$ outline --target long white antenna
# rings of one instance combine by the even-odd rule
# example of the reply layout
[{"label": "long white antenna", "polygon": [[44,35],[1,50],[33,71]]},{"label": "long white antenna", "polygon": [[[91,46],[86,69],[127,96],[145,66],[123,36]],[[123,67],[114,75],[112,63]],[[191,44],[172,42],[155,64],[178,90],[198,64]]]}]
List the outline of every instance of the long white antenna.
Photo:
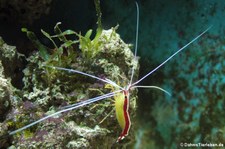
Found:
[{"label": "long white antenna", "polygon": [[23,127],[9,133],[7,134],[9,135],[13,135],[26,129],[30,127],[47,119],[51,117],[53,117],[61,113],[67,112],[78,108],[89,104],[93,103],[97,101],[103,100],[103,99],[111,97],[115,95],[115,93],[121,92],[123,90],[120,90],[107,94],[97,97],[89,99],[85,101],[83,101],[74,105],[73,106],[59,111],[49,115],[38,120]]},{"label": "long white antenna", "polygon": [[[136,32],[135,47],[134,56],[134,60],[136,60],[137,53],[138,43],[138,34],[139,30],[138,32],[139,28],[139,7],[137,2],[135,2],[136,6],[137,15],[136,28]],[[134,65],[132,68],[132,72],[129,87],[132,83],[134,74]]]},{"label": "long white antenna", "polygon": [[80,74],[93,78],[97,79],[101,81],[112,85],[118,88],[123,89],[122,87],[118,85],[114,82],[108,79],[103,79],[87,73],[72,69],[65,68],[53,66],[43,65],[46,67],[47,67],[60,70],[71,72]]},{"label": "long white antenna", "polygon": [[115,93],[117,93],[121,91],[122,90],[119,90],[117,91],[105,94],[101,96],[90,99],[80,102],[74,104],[61,107],[60,109],[65,109],[80,105],[87,103],[85,102],[95,101],[99,99],[101,99],[105,97],[107,98],[112,96],[110,95],[115,95]]},{"label": "long white antenna", "polygon": [[153,73],[166,63],[176,55],[191,44],[204,34],[213,26],[211,26],[209,27],[203,32],[193,39],[191,41],[181,48],[176,52],[173,54],[163,62],[154,69],[148,73],[140,79],[131,85],[133,86],[139,83],[147,77]]}]

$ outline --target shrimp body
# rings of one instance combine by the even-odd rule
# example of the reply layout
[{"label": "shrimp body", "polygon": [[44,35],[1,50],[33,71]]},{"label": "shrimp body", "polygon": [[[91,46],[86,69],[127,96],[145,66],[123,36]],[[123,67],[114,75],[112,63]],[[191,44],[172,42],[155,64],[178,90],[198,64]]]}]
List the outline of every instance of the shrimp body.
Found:
[{"label": "shrimp body", "polygon": [[119,124],[122,129],[122,131],[120,135],[117,140],[117,142],[121,141],[126,135],[127,137],[130,127],[131,123],[130,120],[129,111],[128,113],[129,107],[129,92],[126,90],[124,90],[123,93],[119,93],[114,97],[115,99],[115,105],[116,117]]}]

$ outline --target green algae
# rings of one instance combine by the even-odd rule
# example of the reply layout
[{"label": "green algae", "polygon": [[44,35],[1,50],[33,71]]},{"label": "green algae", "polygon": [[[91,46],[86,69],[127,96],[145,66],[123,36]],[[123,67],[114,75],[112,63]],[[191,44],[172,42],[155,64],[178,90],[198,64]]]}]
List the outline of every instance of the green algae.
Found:
[{"label": "green algae", "polygon": [[26,33],[27,36],[37,48],[39,51],[40,55],[44,60],[48,60],[49,58],[48,50],[47,50],[48,48],[42,44],[41,43],[33,32],[29,31],[25,28],[22,28],[21,31]]}]

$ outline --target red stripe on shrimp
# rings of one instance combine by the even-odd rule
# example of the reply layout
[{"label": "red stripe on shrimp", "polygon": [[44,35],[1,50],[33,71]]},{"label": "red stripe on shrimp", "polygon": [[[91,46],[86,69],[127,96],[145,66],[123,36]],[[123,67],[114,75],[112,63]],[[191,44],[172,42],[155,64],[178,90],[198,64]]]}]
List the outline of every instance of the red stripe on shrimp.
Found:
[{"label": "red stripe on shrimp", "polygon": [[122,131],[122,132],[118,138],[117,141],[118,142],[125,138],[125,136],[126,136],[128,135],[131,124],[130,120],[129,111],[128,113],[129,107],[128,92],[129,91],[124,91],[124,97],[123,112],[125,122],[125,126]]}]

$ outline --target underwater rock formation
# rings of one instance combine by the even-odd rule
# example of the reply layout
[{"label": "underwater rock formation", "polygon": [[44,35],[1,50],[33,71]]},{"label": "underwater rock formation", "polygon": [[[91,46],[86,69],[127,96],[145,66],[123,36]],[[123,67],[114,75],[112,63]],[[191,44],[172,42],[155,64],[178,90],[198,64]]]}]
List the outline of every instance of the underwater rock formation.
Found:
[{"label": "underwater rock formation", "polygon": [[17,88],[22,88],[23,84],[21,81],[23,75],[21,71],[20,71],[24,66],[25,61],[25,57],[24,55],[19,53],[16,48],[15,46],[11,46],[6,44],[0,36],[0,59],[4,68],[4,72],[3,72],[6,77],[6,78],[10,78],[12,85]]},{"label": "underwater rock formation", "polygon": [[[68,72],[47,67],[45,66],[54,66],[70,68],[78,70],[104,78],[110,79],[123,86],[128,84],[131,73],[132,65],[135,69],[134,77],[137,78],[138,74],[139,65],[130,49],[131,45],[125,44],[120,38],[119,34],[116,33],[116,27],[108,30],[103,30],[97,41],[97,49],[91,49],[83,44],[84,48],[80,50],[75,46],[66,47],[62,54],[56,55],[60,48],[53,50],[51,55],[49,54],[47,60],[44,60],[42,55],[38,52],[32,54],[27,60],[28,64],[23,71],[24,75],[23,79],[24,87],[20,91],[16,91],[20,93],[13,92],[16,100],[8,113],[3,125],[10,126],[9,131],[15,130],[43,117],[59,110],[64,106],[71,104],[114,91],[117,88],[106,88],[105,84],[103,83],[79,74],[72,74]],[[13,145],[10,147],[23,148],[46,148],[51,147],[60,148],[64,147],[71,148],[86,148],[99,147],[110,148],[115,142],[122,130],[116,120],[113,104],[109,99],[108,99],[65,113],[56,116],[48,119],[11,137],[12,142],[6,142]],[[137,96],[137,90],[132,91],[130,109],[131,119],[134,119],[135,103]],[[126,140],[116,146],[127,146],[134,144],[134,132],[132,128]],[[135,123],[131,126],[134,127]]]},{"label": "underwater rock formation", "polygon": [[[3,121],[5,117],[2,114],[7,114],[8,110],[10,109],[10,105],[13,104],[13,93],[15,90],[16,89],[12,86],[15,85],[15,86],[18,84],[13,84],[13,82],[17,77],[17,73],[14,71],[19,67],[20,67],[23,60],[23,55],[18,53],[15,46],[11,46],[6,44],[0,36],[0,88],[1,92],[0,97],[1,112],[1,121]],[[16,80],[16,81],[20,82],[17,80]]]},{"label": "underwater rock formation", "polygon": [[[39,51],[30,54],[26,61],[26,67],[23,71],[23,79],[22,77],[23,86],[12,91],[13,100],[11,100],[11,106],[9,111],[1,124],[1,134],[5,134],[6,131],[11,132],[7,139],[3,139],[6,143],[1,147],[22,148],[47,148],[51,147],[58,148],[103,148],[110,148],[113,146],[119,147],[124,146],[131,146],[134,142],[134,132],[132,128],[129,137],[119,144],[115,144],[117,138],[122,131],[117,122],[114,110],[112,99],[108,99],[78,108],[69,112],[59,114],[24,130],[18,133],[14,131],[33,122],[62,109],[66,106],[93,98],[114,91],[118,89],[102,82],[83,75],[70,73],[70,71],[65,71],[52,68],[55,67],[60,67],[73,69],[88,73],[104,79],[107,78],[122,86],[128,85],[131,75],[133,66],[135,71],[134,78],[138,78],[139,65],[130,49],[131,45],[125,44],[116,32],[117,27],[107,30],[102,30],[101,22],[100,1],[95,1],[98,19],[98,26],[95,37],[92,40],[92,30],[90,30],[83,36],[71,30],[62,31],[59,27],[60,23],[57,23],[54,29],[55,35],[51,35],[43,30],[40,31],[49,39],[55,48],[49,48],[43,45],[38,39],[35,34],[25,28],[21,28],[23,33],[24,31]],[[17,67],[21,60],[21,56],[15,51],[15,47],[7,46],[5,53],[1,53],[1,59],[11,65]],[[134,120],[135,103],[137,96],[137,91],[133,90],[130,100],[130,118]],[[12,71],[6,72],[7,76],[13,78],[14,67]],[[7,52],[12,55],[13,59],[8,59]],[[71,35],[75,35],[75,38],[70,38]]]},{"label": "underwater rock formation", "polygon": [[[14,66],[12,66],[12,67],[8,64],[12,64],[14,58],[15,51],[16,53],[15,47],[5,44],[2,38],[0,36],[0,136],[1,136],[7,133],[8,129],[8,125],[5,122],[6,117],[12,106],[13,102],[13,94],[14,88],[11,84],[11,80],[10,75],[11,70],[13,70]],[[10,143],[6,140],[0,140],[0,148],[9,146]]]},{"label": "underwater rock formation", "polygon": [[11,102],[10,98],[11,98],[10,96],[12,95],[11,86],[9,80],[6,79],[3,73],[4,69],[0,60],[0,122],[2,122],[4,120],[5,116],[6,115],[8,110],[9,110]]},{"label": "underwater rock formation", "polygon": [[[18,140],[17,146],[24,147],[31,147],[30,141],[38,141],[32,145],[38,147],[47,147],[55,144],[56,147],[71,146],[75,146],[78,148],[96,146],[111,146],[115,141],[121,131],[116,121],[115,114],[110,112],[113,108],[109,100],[106,100],[101,102],[66,113],[56,118],[52,118],[43,122],[43,124],[38,124],[37,129],[33,132],[34,134],[28,139],[24,136]],[[37,53],[28,58],[28,63],[27,67],[24,71],[24,77],[23,81],[25,85],[23,89],[23,98],[32,102],[37,107],[42,108],[41,113],[51,113],[56,111],[57,107],[77,102],[109,92],[109,89],[104,89],[104,85],[103,83],[78,74],[72,74],[68,72],[64,72],[43,66],[46,65],[60,66],[60,64],[53,59],[51,59],[47,63],[43,61]],[[116,82],[126,83],[129,82],[128,78],[131,72],[129,72],[131,67],[135,64],[136,71],[138,71],[138,65],[128,45],[123,42],[115,31],[115,29],[111,29],[109,30],[103,30],[98,42],[101,43],[96,54],[90,59],[89,56],[83,54],[82,52],[70,53],[61,58],[61,63],[65,67],[81,70],[88,73],[108,78]],[[41,133],[46,126],[45,125],[49,126],[47,129],[52,133]],[[111,115],[100,124],[99,124],[109,113]],[[66,121],[76,121],[73,125],[67,126],[72,123]],[[131,109],[131,115],[133,119],[134,109]],[[135,93],[131,96],[136,98]],[[89,52],[96,52],[89,49]],[[55,124],[50,124],[52,120]],[[54,139],[56,135],[58,139]],[[134,76],[137,77],[137,72]],[[34,139],[37,137],[41,139]],[[36,113],[41,111],[37,110]],[[53,140],[50,143],[49,140]]]}]

